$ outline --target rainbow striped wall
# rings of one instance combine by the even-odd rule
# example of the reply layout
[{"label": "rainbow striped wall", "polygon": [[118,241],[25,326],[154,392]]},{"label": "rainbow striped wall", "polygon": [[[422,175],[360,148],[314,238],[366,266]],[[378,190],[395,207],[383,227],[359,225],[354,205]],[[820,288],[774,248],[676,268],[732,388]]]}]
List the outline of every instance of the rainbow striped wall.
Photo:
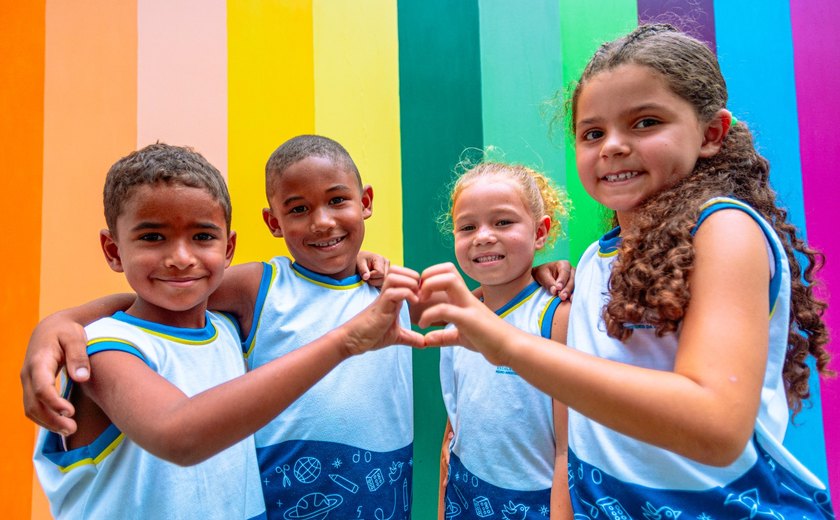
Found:
[{"label": "rainbow striped wall", "polygon": [[[602,212],[583,192],[575,173],[573,155],[561,128],[549,129],[547,100],[572,82],[598,43],[626,31],[640,20],[680,18],[717,50],[731,90],[731,109],[756,131],[759,146],[773,165],[772,179],[794,220],[830,261],[821,275],[827,289],[840,287],[839,249],[829,224],[840,219],[830,167],[840,162],[833,125],[840,117],[840,74],[831,66],[840,56],[840,6],[832,0],[790,2],[687,0],[531,0],[525,5],[514,0],[157,0],[1,1],[0,138],[4,166],[0,209],[7,224],[0,304],[9,330],[0,358],[0,395],[7,415],[6,454],[0,467],[0,501],[11,518],[48,518],[47,508],[29,463],[35,429],[23,416],[17,375],[30,329],[39,318],[58,309],[126,286],[102,261],[96,236],[102,225],[100,191],[107,165],[131,150],[156,140],[193,145],[227,175],[236,208],[233,223],[240,236],[237,262],[256,260],[284,252],[283,245],[265,233],[259,211],[265,205],[261,170],[268,154],[282,141],[296,134],[316,132],[334,137],[347,146],[377,197],[365,247],[415,268],[454,258],[433,221],[443,205],[443,189],[464,148],[496,146],[510,159],[543,168],[569,191],[575,210],[567,225],[568,237],[544,258],[576,258],[601,230]],[[814,379],[814,406],[802,414],[786,440],[800,459],[833,487],[835,503],[840,496],[840,381]],[[437,380],[437,353],[415,352],[416,427],[416,518],[434,518],[438,451],[444,418]],[[833,330],[840,330],[840,314],[835,303],[826,313]]]}]

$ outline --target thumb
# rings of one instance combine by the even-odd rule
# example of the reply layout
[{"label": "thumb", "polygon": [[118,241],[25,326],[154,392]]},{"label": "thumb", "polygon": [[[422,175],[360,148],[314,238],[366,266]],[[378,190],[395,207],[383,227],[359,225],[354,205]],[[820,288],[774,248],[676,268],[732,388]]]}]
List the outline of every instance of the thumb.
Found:
[{"label": "thumb", "polygon": [[78,383],[86,382],[90,377],[90,366],[89,359],[86,352],[86,344],[73,341],[64,346],[65,355],[67,368],[67,372],[71,379]]},{"label": "thumb", "polygon": [[425,341],[425,346],[429,347],[458,345],[461,344],[460,337],[457,328],[452,327],[446,329],[434,330],[426,333],[424,337]]},{"label": "thumb", "polygon": [[425,339],[423,335],[410,329],[401,328],[395,343],[398,344],[405,345],[416,348],[421,348],[425,346]]}]

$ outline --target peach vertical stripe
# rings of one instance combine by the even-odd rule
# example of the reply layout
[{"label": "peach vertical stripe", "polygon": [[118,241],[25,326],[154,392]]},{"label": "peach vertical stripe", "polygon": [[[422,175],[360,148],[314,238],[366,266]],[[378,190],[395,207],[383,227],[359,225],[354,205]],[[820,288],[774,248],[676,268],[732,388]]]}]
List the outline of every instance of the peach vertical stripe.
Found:
[{"label": "peach vertical stripe", "polygon": [[98,232],[104,225],[101,195],[105,173],[115,160],[134,150],[136,143],[136,24],[136,3],[132,1],[87,0],[83,2],[50,2],[47,7],[44,144],[44,178],[42,256],[42,292],[41,313],[45,314],[113,291],[126,289],[122,275],[110,272],[99,249]]},{"label": "peach vertical stripe", "polygon": [[137,23],[137,146],[141,147],[159,140],[171,144],[192,146],[225,174],[227,170],[227,63],[226,8],[225,0],[183,0],[176,2],[165,0],[144,0],[138,4]]},{"label": "peach vertical stripe", "polygon": [[14,22],[3,24],[4,30],[0,32],[0,55],[4,58],[0,70],[0,139],[4,172],[0,181],[0,217],[6,225],[2,249],[3,268],[0,272],[0,313],[4,318],[4,347],[0,352],[0,408],[5,419],[3,430],[5,453],[0,468],[0,501],[4,506],[4,515],[10,518],[28,518],[31,513],[31,501],[33,426],[23,415],[18,374],[23,358],[29,332],[38,320],[39,290],[43,124],[44,34],[45,6],[42,2],[4,2],[0,8],[0,19]]},{"label": "peach vertical stripe", "polygon": [[359,168],[364,183],[371,184],[374,189],[374,212],[367,224],[364,248],[382,254],[395,263],[403,264],[401,163],[398,48],[396,3],[390,0],[315,0],[313,4],[315,71],[315,125],[317,133],[334,138],[347,148]]},{"label": "peach vertical stripe", "polygon": [[[108,293],[127,290],[122,276],[108,270],[99,248],[98,232],[104,225],[101,196],[103,180],[108,167],[118,158],[133,150],[136,144],[136,46],[137,6],[135,1],[86,0],[77,2],[49,2],[46,8],[46,41],[44,91],[44,177],[41,249],[42,247],[40,315]],[[33,518],[44,518],[44,502],[37,484],[33,488]]]},{"label": "peach vertical stripe", "polygon": [[228,4],[228,64],[229,170],[228,179],[234,209],[233,227],[238,234],[235,262],[266,260],[278,254],[287,254],[283,240],[272,237],[263,223],[261,209],[267,206],[264,185],[264,165],[271,152],[286,139],[301,133],[312,133],[314,129],[312,54],[312,9],[310,0],[285,0],[281,2],[246,2],[230,0]]}]

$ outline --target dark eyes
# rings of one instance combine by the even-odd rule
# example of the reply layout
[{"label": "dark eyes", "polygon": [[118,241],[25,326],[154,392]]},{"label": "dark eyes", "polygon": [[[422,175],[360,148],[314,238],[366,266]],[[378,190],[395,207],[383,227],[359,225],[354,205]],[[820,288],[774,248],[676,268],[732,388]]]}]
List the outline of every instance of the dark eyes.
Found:
[{"label": "dark eyes", "polygon": [[[661,124],[661,121],[655,118],[649,117],[638,120],[633,126],[634,129],[646,129]],[[584,141],[592,141],[604,137],[605,133],[599,129],[586,130],[580,135],[580,139]]]},{"label": "dark eyes", "polygon": [[635,128],[646,128],[660,124],[659,120],[652,118],[644,118],[636,123]]},{"label": "dark eyes", "polygon": [[[139,236],[139,241],[152,242],[156,242],[165,240],[164,234],[158,233],[146,233]],[[193,237],[194,240],[199,241],[205,241],[214,240],[217,238],[214,234],[206,232],[199,232],[201,233],[196,233]]]},{"label": "dark eyes", "polygon": [[580,137],[585,141],[589,141],[597,139],[603,137],[604,133],[600,130],[590,130],[583,133]]}]

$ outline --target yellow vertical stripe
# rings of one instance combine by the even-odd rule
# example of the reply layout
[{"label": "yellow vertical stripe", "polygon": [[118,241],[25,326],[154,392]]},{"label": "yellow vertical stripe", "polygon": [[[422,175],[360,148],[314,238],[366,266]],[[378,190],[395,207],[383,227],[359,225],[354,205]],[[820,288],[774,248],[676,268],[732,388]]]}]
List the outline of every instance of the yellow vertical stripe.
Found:
[{"label": "yellow vertical stripe", "polygon": [[314,132],[314,102],[312,34],[312,8],[310,0],[287,0],[276,2],[229,0],[227,4],[228,52],[228,179],[234,209],[233,226],[238,235],[235,263],[263,260],[279,254],[287,254],[283,240],[271,237],[263,222],[260,210],[267,206],[264,185],[264,165],[271,152],[285,140],[295,135]]},{"label": "yellow vertical stripe", "polygon": [[315,79],[315,132],[335,139],[347,148],[360,170],[364,183],[372,185],[374,190],[374,213],[367,222],[364,248],[386,256],[393,262],[403,264],[399,99],[397,16],[396,3],[391,0],[313,0]]}]

